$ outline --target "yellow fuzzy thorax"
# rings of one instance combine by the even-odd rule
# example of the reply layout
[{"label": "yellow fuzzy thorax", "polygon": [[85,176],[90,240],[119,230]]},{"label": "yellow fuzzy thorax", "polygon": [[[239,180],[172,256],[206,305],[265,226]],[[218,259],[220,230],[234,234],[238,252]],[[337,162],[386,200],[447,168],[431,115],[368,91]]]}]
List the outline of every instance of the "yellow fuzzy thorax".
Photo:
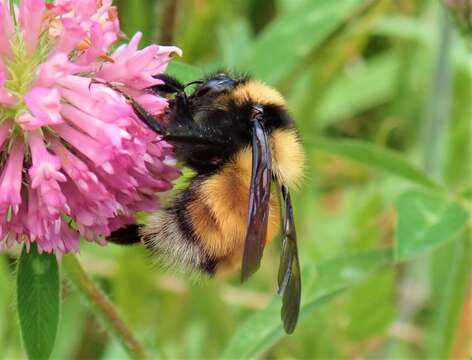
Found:
[{"label": "yellow fuzzy thorax", "polygon": [[252,102],[263,105],[275,105],[283,107],[286,107],[286,102],[282,95],[275,89],[267,85],[262,82],[254,80],[251,80],[239,86],[232,92],[231,97],[237,101],[241,103],[249,100]]}]

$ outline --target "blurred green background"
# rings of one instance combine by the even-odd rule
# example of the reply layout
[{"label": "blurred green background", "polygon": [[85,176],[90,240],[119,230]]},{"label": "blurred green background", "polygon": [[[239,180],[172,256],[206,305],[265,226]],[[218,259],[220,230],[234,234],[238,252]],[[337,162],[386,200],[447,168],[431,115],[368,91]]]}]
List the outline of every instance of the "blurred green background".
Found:
[{"label": "blurred green background", "polygon": [[[122,29],[128,36],[137,31],[144,31],[144,43],[175,44],[183,49],[184,56],[168,70],[186,82],[205,72],[226,68],[247,72],[283,91],[298,125],[307,154],[306,181],[294,197],[303,279],[302,315],[294,335],[284,336],[279,317],[280,302],[275,296],[279,248],[277,240],[266,252],[261,270],[245,285],[239,284],[238,275],[197,282],[157,269],[141,247],[125,248],[84,244],[79,259],[114,302],[153,358],[351,358],[413,359],[436,358],[468,358],[471,354],[472,325],[471,248],[472,60],[463,39],[459,37],[441,3],[431,0],[250,0],[232,1],[210,0],[122,0],[118,2]],[[70,285],[64,280],[61,325],[52,359],[115,359],[128,357]],[[16,253],[0,255],[0,353],[4,359],[23,357],[14,305],[14,273]]]}]

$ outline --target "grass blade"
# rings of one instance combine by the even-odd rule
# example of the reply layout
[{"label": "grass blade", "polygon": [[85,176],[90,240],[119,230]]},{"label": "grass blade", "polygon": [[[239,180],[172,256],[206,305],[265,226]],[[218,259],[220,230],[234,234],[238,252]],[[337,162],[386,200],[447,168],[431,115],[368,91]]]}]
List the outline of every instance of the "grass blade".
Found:
[{"label": "grass blade", "polygon": [[[247,71],[256,77],[273,85],[279,82],[293,70],[299,62],[326,39],[364,2],[355,0],[343,0],[333,1],[315,0],[307,2],[297,10],[276,18],[257,39],[240,66],[242,70]],[[278,61],[277,71],[273,67],[274,59],[284,59]],[[296,23],[292,19],[297,19]]]},{"label": "grass blade", "polygon": [[339,155],[346,158],[363,164],[369,167],[384,171],[390,174],[415,183],[419,185],[435,189],[440,189],[440,186],[429,177],[420,169],[406,161],[403,155],[394,151],[382,148],[366,142],[355,140],[343,140],[335,139],[319,138],[314,141],[314,145],[319,149],[334,154]]},{"label": "grass blade", "polygon": [[[380,250],[362,254],[349,256],[331,260],[319,265],[316,279],[314,284],[304,284],[305,289],[315,289],[312,293],[305,296],[302,302],[299,322],[303,321],[309,314],[320,306],[332,300],[346,289],[365,279],[376,270],[391,263],[392,254],[390,250]],[[223,354],[222,358],[226,359],[243,358],[257,358],[266,351],[285,335],[280,318],[280,311],[281,301],[277,296],[267,308],[253,315],[236,331]]]}]

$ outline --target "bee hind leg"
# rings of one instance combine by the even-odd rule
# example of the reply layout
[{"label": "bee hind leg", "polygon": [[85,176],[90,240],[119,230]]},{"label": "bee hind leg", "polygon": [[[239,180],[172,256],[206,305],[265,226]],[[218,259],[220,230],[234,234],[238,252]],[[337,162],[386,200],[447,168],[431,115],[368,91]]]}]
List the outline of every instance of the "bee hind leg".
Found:
[{"label": "bee hind leg", "polygon": [[112,232],[111,234],[107,239],[107,241],[120,245],[130,245],[135,244],[141,242],[139,234],[140,225],[132,224],[132,225],[128,225],[124,227]]}]

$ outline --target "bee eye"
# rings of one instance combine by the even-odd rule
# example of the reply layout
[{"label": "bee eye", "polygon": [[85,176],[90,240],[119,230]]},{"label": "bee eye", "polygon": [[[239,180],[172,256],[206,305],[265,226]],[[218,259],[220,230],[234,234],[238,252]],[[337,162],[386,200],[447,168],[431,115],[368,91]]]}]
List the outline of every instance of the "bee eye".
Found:
[{"label": "bee eye", "polygon": [[232,79],[224,75],[220,75],[217,77],[209,80],[204,83],[195,90],[194,96],[200,97],[204,95],[217,94],[227,91],[233,88],[236,82]]}]

